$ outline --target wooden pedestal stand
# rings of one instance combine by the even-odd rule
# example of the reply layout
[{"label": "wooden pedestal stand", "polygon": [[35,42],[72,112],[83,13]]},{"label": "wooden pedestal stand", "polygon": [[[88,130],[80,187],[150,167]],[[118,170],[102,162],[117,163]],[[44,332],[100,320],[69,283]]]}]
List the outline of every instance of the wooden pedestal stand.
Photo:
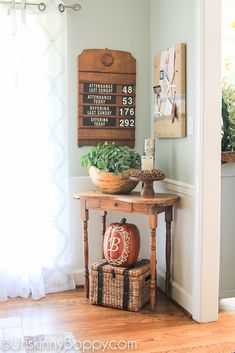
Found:
[{"label": "wooden pedestal stand", "polygon": [[155,177],[137,176],[139,177],[130,176],[130,179],[134,181],[140,181],[144,184],[143,185],[140,195],[145,198],[150,198],[154,197],[154,193],[153,182],[156,181],[162,180],[166,177],[165,176],[159,177]]}]

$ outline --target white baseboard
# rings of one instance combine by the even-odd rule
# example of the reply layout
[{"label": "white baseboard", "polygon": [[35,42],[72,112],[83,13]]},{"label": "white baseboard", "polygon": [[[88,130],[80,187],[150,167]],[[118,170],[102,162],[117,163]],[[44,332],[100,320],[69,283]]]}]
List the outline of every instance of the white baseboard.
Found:
[{"label": "white baseboard", "polygon": [[[180,198],[178,204],[175,208],[173,226],[172,257],[172,266],[171,270],[174,280],[171,280],[171,296],[173,300],[186,309],[189,313],[193,314],[193,285],[192,281],[193,275],[193,251],[192,247],[194,235],[194,229],[193,225],[194,221],[194,185],[193,185],[178,181],[169,179],[165,179],[155,185],[158,192],[164,192],[177,194]],[[161,240],[160,245],[161,249],[160,254],[160,261],[158,261],[158,267],[157,276],[158,286],[165,292],[165,273],[164,275],[165,267],[164,258],[161,254],[164,250],[165,244],[164,240]],[[164,221],[159,223],[159,227],[164,233]]]},{"label": "white baseboard", "polygon": [[79,286],[84,285],[84,270],[80,269],[79,270],[75,270],[73,271],[73,275],[74,281],[76,286]]},{"label": "white baseboard", "polygon": [[[192,295],[191,295],[182,287],[175,282],[171,280],[171,295],[175,302],[182,306],[184,308],[190,313],[192,313],[193,308],[193,304]],[[165,291],[165,278],[164,274],[158,272],[157,277],[157,285],[164,293]]]},{"label": "white baseboard", "polygon": [[235,297],[233,296],[234,297],[225,298],[220,300],[220,304],[219,307],[220,311],[231,311],[229,312],[233,311],[234,313],[235,309]]}]

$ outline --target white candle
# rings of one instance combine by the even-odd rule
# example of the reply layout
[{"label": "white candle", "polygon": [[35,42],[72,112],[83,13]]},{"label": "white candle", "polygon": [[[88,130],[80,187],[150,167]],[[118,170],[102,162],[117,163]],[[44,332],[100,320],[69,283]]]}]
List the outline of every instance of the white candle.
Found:
[{"label": "white candle", "polygon": [[141,161],[141,169],[144,170],[152,170],[154,165],[154,157],[152,156],[142,156]]}]

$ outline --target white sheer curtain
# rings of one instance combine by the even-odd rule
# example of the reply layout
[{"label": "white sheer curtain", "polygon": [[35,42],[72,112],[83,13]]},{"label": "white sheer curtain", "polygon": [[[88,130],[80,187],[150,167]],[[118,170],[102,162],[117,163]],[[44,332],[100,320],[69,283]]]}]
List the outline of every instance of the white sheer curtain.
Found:
[{"label": "white sheer curtain", "polygon": [[47,1],[47,12],[41,13],[37,10],[24,10],[0,8],[0,110],[0,161],[1,165],[0,200],[1,207],[0,236],[0,301],[5,301],[9,297],[23,296],[27,298],[31,292],[34,299],[40,298],[49,292],[71,289],[75,287],[70,272],[71,239],[69,233],[68,196],[66,114],[66,68],[65,64],[66,42],[66,15],[58,12],[56,3]]}]

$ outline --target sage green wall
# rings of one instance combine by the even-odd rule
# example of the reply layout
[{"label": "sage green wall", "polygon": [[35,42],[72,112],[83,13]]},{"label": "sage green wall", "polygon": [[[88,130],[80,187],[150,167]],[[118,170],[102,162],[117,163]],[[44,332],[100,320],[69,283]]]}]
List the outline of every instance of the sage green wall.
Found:
[{"label": "sage green wall", "polygon": [[[187,71],[186,77],[187,85],[187,116],[195,117],[195,36],[195,0],[150,0],[150,49],[151,71],[151,89],[153,85],[153,57],[158,53],[167,48],[179,43],[186,43]],[[179,139],[158,139],[156,143],[156,161],[159,168],[165,171],[167,178],[176,180],[192,184],[194,183],[194,139],[192,135],[187,137]],[[151,90],[151,116],[153,117],[153,95]],[[151,129],[153,132],[153,118],[151,120]]]},{"label": "sage green wall", "polygon": [[83,10],[79,12],[68,11],[68,85],[69,149],[69,177],[87,175],[87,171],[80,167],[80,157],[85,151],[87,147],[77,148],[77,57],[84,49],[93,48],[105,48],[130,51],[137,61],[137,98],[136,121],[136,150],[141,153],[143,149],[143,142],[144,138],[149,136],[150,126],[149,88],[150,90],[149,79],[150,72],[149,61],[149,0],[79,0]]},{"label": "sage green wall", "polygon": [[[153,80],[153,56],[167,47],[183,42],[187,44],[187,114],[194,116],[194,87],[195,83],[194,70],[195,63],[194,16],[194,0],[79,0],[82,6],[82,11],[77,13],[68,10],[68,72],[69,144],[71,219],[71,231],[73,242],[73,268],[77,276],[76,283],[81,284],[83,280],[83,268],[81,222],[79,216],[79,202],[73,200],[72,193],[91,188],[89,178],[79,177],[87,173],[80,166],[80,157],[86,148],[77,148],[77,56],[86,48],[106,48],[130,51],[137,58],[137,108],[136,149],[142,154],[144,138],[150,136],[153,131],[153,96],[152,92]],[[180,203],[174,212],[174,233],[172,251],[172,291],[174,300],[178,302],[190,312],[192,312],[193,262],[193,245],[194,199],[188,187],[184,188],[183,194],[177,189],[180,199]],[[177,140],[159,140],[156,144],[156,154],[158,166],[165,171],[168,178],[188,183],[193,183],[194,165],[193,136]],[[160,216],[158,228],[157,250],[159,286],[164,287],[165,261],[164,253],[165,249],[165,223],[164,218]],[[128,215],[128,222],[136,224],[140,228],[141,238],[141,258],[149,258],[149,230],[147,217],[134,215]],[[92,239],[89,255],[90,263],[97,261],[99,257],[100,239],[97,235],[97,225],[100,221],[97,212],[91,212],[89,226]],[[121,219],[122,215],[108,212],[107,223]],[[158,186],[160,192],[169,192],[166,183]]]}]

